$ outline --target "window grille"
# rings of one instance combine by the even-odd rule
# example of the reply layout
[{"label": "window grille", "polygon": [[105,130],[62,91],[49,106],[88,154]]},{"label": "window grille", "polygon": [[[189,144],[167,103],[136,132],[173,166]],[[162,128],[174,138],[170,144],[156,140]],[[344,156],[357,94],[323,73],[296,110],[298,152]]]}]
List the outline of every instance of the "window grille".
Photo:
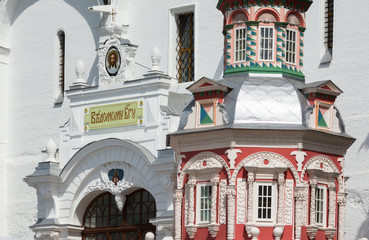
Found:
[{"label": "window grille", "polygon": [[210,222],[211,218],[211,210],[212,190],[212,186],[208,185],[199,185],[200,189],[199,206],[199,212],[200,216],[199,221],[201,223],[206,223]]},{"label": "window grille", "polygon": [[57,35],[58,35],[59,45],[59,86],[59,90],[62,95],[63,95],[65,87],[65,35],[64,31],[59,31]]},{"label": "window grille", "polygon": [[269,61],[273,60],[273,51],[274,39],[273,34],[274,36],[274,31],[273,27],[260,27],[260,47],[259,45],[260,51],[260,60]]},{"label": "window grille", "polygon": [[156,210],[155,201],[152,195],[147,190],[140,189],[127,196],[123,211],[119,211],[115,201],[114,195],[108,193],[104,193],[95,198],[87,208],[84,217],[84,224],[85,228],[82,232],[82,240],[98,240],[115,239],[138,240],[143,240],[145,235],[148,231],[155,233],[155,227],[148,220],[156,217]]},{"label": "window grille", "polygon": [[240,62],[245,61],[246,55],[246,32],[245,28],[237,28],[239,29],[235,29],[235,62]]},{"label": "window grille", "polygon": [[177,17],[177,30],[178,34],[177,39],[177,78],[179,82],[188,82],[194,80],[194,12],[179,14]]},{"label": "window grille", "polygon": [[287,30],[286,48],[286,62],[293,64],[295,64],[296,60],[296,32],[291,30]]},{"label": "window grille", "polygon": [[258,219],[265,220],[272,220],[272,186],[270,185],[259,185],[258,188],[258,207],[257,209]]},{"label": "window grille", "polygon": [[317,224],[322,225],[324,224],[324,189],[322,188],[317,187],[315,191],[315,199],[316,217],[315,219]]},{"label": "window grille", "polygon": [[326,0],[325,5],[325,28],[324,41],[326,46],[330,53],[332,53],[333,43],[333,34],[334,14],[334,0]]}]

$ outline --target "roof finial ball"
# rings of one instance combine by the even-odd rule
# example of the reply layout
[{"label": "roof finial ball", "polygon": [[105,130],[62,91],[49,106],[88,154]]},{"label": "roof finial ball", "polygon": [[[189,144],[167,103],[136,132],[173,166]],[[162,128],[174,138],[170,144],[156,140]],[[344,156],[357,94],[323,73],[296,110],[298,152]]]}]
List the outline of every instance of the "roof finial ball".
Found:
[{"label": "roof finial ball", "polygon": [[161,58],[161,54],[159,49],[158,47],[154,47],[154,49],[153,49],[151,57],[152,61],[152,69],[150,70],[155,71],[160,71],[160,67],[159,66]]},{"label": "roof finial ball", "polygon": [[147,232],[145,236],[145,240],[154,240],[155,239],[155,235],[151,232]]},{"label": "roof finial ball", "polygon": [[47,144],[46,148],[46,152],[48,156],[47,161],[54,162],[58,161],[56,159],[57,144],[56,146],[56,143],[51,139],[50,139]]}]

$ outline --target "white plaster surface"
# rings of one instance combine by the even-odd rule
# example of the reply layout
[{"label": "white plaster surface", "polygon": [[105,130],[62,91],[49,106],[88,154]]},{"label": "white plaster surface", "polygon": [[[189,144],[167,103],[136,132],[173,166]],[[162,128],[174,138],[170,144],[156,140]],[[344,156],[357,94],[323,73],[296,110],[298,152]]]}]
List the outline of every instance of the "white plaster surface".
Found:
[{"label": "white plaster surface", "polygon": [[[5,62],[9,61],[9,68],[3,62],[4,56],[0,54],[0,187],[0,238],[33,239],[33,233],[28,227],[36,222],[36,208],[37,202],[35,190],[27,186],[22,179],[33,172],[38,162],[45,160],[47,155],[40,153],[50,138],[60,145],[61,139],[59,128],[69,120],[69,100],[65,98],[62,104],[54,105],[53,92],[57,79],[57,68],[55,64],[57,39],[56,34],[60,28],[66,32],[66,81],[68,86],[76,80],[74,66],[79,59],[83,60],[86,66],[85,78],[90,85],[95,85],[97,81],[97,60],[95,50],[98,46],[98,35],[95,29],[101,23],[100,14],[86,11],[89,6],[96,5],[98,1],[40,0],[1,0],[0,5],[0,47],[10,48],[10,56],[5,58]],[[323,65],[319,64],[322,53],[323,0],[313,3],[307,14],[307,29],[305,34],[304,71],[308,82],[330,79],[345,92],[337,100],[336,104],[345,122],[347,132],[357,139],[346,155],[345,166],[345,174],[351,177],[348,181],[348,197],[346,227],[346,239],[353,240],[369,236],[369,161],[368,157],[369,145],[369,112],[367,108],[368,95],[369,57],[369,33],[365,27],[369,25],[367,0],[343,1],[335,1],[335,23],[333,59],[331,63]],[[204,76],[216,79],[221,78],[223,73],[223,54],[222,15],[216,8],[217,0],[158,0],[155,4],[150,0],[125,0],[129,10],[117,16],[117,21],[130,24],[127,37],[134,44],[139,45],[136,57],[137,63],[151,68],[151,52],[156,45],[161,51],[160,69],[165,73],[172,73],[169,48],[173,44],[174,28],[169,9],[192,5],[195,9],[196,80]],[[139,77],[148,70],[136,64],[136,77]],[[154,140],[158,130],[148,130],[139,134],[149,134]],[[147,148],[156,149],[157,145],[147,144]],[[98,139],[92,138],[85,142],[81,141],[80,145]],[[173,85],[171,89],[180,89]]]}]

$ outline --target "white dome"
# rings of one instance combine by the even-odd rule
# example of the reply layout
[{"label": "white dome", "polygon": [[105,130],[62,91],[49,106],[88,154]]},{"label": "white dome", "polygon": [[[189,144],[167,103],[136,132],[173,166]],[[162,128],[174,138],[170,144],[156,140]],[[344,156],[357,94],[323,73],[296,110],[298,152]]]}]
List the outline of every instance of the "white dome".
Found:
[{"label": "white dome", "polygon": [[266,125],[270,126],[285,125],[293,125],[306,126],[305,115],[308,105],[307,101],[300,91],[296,89],[288,79],[273,77],[259,77],[255,78],[247,77],[234,77],[223,80],[222,83],[228,85],[234,89],[226,96],[224,104],[224,114],[226,122],[236,125],[241,124],[257,124],[261,127]]}]

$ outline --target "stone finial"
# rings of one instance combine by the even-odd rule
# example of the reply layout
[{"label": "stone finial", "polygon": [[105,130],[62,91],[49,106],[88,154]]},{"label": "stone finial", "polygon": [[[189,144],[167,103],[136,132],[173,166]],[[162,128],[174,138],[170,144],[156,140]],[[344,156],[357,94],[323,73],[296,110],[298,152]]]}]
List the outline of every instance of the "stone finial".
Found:
[{"label": "stone finial", "polygon": [[84,62],[82,60],[78,60],[76,64],[75,69],[77,77],[77,79],[76,83],[83,83],[83,84],[85,83],[84,78],[86,68]]},{"label": "stone finial", "polygon": [[260,232],[259,228],[255,227],[252,227],[250,232],[252,237],[252,240],[258,240],[258,238],[257,238],[260,233]]},{"label": "stone finial", "polygon": [[57,161],[55,157],[56,155],[57,147],[55,142],[51,139],[50,139],[47,144],[46,148],[46,152],[48,156],[47,161],[55,162]]},{"label": "stone finial", "polygon": [[155,239],[155,235],[151,232],[147,232],[145,236],[145,240],[154,240]]},{"label": "stone finial", "polygon": [[280,240],[284,230],[283,227],[276,227],[275,229],[274,227],[273,233],[275,237],[276,240]]},{"label": "stone finial", "polygon": [[159,64],[161,59],[161,55],[160,51],[158,47],[154,47],[154,49],[153,49],[151,57],[152,61],[152,69],[150,70],[156,71],[160,71],[160,69]]}]

